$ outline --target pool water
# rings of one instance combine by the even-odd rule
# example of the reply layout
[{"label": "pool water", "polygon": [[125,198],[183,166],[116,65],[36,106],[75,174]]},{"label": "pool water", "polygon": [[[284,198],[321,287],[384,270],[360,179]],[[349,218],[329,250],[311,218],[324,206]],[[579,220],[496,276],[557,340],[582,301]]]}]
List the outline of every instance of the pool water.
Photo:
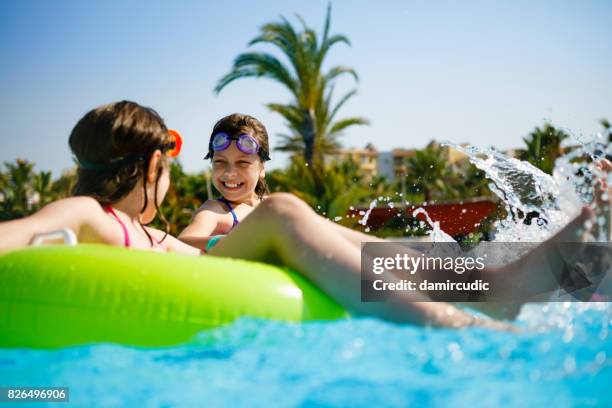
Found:
[{"label": "pool water", "polygon": [[142,349],[108,344],[74,347],[55,350],[0,350],[0,382],[7,386],[70,386],[70,406],[276,406],[518,406],[612,406],[612,303],[550,303],[525,306],[515,323],[524,330],[518,334],[477,329],[460,330],[436,329],[393,324],[374,319],[359,319],[298,324],[250,319],[242,319],[229,326],[199,334],[190,344],[158,349]]}]

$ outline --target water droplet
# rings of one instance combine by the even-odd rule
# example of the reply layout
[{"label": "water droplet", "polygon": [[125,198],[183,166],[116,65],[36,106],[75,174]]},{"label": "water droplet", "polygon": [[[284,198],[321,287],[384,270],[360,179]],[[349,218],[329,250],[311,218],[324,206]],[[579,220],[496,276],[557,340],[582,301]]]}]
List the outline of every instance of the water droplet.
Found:
[{"label": "water droplet", "polygon": [[576,362],[574,357],[573,356],[569,356],[564,359],[563,367],[564,369],[567,374],[570,374],[574,372],[576,368]]},{"label": "water droplet", "polygon": [[530,381],[534,381],[532,382],[538,381],[541,377],[541,372],[537,369],[535,369],[530,372],[529,377]]},{"label": "water droplet", "polygon": [[566,344],[567,343],[571,342],[574,337],[572,326],[569,326],[569,327],[565,332],[563,336],[563,340]]},{"label": "water droplet", "polygon": [[551,342],[549,341],[543,341],[540,345],[539,350],[542,352],[548,352],[551,348]]},{"label": "water droplet", "polygon": [[451,359],[456,362],[461,361],[463,357],[463,353],[459,350],[458,351],[452,352],[451,355]]}]

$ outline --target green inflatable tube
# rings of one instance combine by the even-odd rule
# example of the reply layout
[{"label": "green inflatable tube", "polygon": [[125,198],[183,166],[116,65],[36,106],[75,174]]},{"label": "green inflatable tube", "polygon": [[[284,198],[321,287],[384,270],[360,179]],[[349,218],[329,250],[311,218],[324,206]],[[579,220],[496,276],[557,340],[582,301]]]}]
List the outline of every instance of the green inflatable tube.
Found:
[{"label": "green inflatable tube", "polygon": [[33,247],[0,255],[0,347],[54,348],[74,345],[109,342],[137,346],[163,346],[184,342],[200,331],[221,326],[243,316],[289,321],[326,320],[347,317],[346,311],[301,276],[285,269],[265,264],[210,256],[196,257],[140,251],[101,245],[79,245],[74,247],[62,246]]}]

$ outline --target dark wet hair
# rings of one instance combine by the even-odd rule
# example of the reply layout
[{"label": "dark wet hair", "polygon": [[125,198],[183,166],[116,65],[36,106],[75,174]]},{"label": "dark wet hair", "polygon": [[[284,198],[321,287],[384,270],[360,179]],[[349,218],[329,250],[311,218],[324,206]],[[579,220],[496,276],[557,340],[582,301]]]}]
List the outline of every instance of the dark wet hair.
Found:
[{"label": "dark wet hair", "polygon": [[[112,205],[124,197],[135,188],[139,180],[143,179],[144,201],[141,213],[145,211],[148,205],[146,176],[152,154],[157,150],[165,151],[164,146],[168,139],[168,130],[159,114],[152,109],[130,101],[120,101],[95,108],[83,116],[72,130],[69,140],[69,144],[78,164],[75,194],[90,196],[97,200],[101,205]],[[170,225],[158,208],[157,197],[158,182],[167,163],[165,154],[159,166],[155,186],[155,209],[166,226],[166,236]],[[153,239],[143,226],[143,228],[153,246]]]},{"label": "dark wet hair", "polygon": [[[208,155],[213,160],[214,151],[212,147],[212,138],[218,133],[225,133],[232,137],[239,136],[243,134],[248,134],[254,138],[258,143],[260,147],[258,154],[262,163],[269,160],[269,147],[268,134],[264,125],[254,117],[244,114],[235,113],[222,118],[215,124],[209,140]],[[264,178],[260,178],[257,183],[255,189],[256,195],[261,199],[264,195],[269,194],[269,190]]]}]

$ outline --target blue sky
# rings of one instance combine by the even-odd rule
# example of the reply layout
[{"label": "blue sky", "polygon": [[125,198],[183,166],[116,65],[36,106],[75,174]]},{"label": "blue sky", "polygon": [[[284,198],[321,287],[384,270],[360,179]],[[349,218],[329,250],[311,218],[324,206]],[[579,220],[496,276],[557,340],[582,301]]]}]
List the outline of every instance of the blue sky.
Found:
[{"label": "blue sky", "polygon": [[[588,137],[600,130],[599,119],[612,117],[612,1],[419,2],[407,1],[333,1],[332,31],[349,36],[353,46],[338,45],[328,56],[327,67],[339,64],[354,66],[361,78],[357,84],[347,77],[338,82],[336,94],[358,87],[359,93],[341,111],[340,117],[357,115],[369,118],[372,126],[349,129],[343,139],[345,146],[362,146],[371,141],[382,151],[395,147],[424,147],[432,138],[502,148],[518,147],[531,129],[547,121]],[[318,30],[323,23],[327,1],[128,1],[0,1],[0,116],[2,127],[0,162],[23,156],[36,162],[38,169],[61,171],[72,166],[67,140],[72,127],[85,112],[100,104],[127,98],[157,109],[169,125],[181,130],[186,140],[182,162],[189,172],[204,169],[202,159],[210,130],[216,119],[233,112],[251,113],[266,125],[275,146],[275,134],[285,132],[283,120],[265,109],[266,102],[287,102],[291,96],[281,87],[266,79],[247,79],[230,84],[218,97],[211,89],[263,24],[284,15],[295,21],[296,12]],[[286,160],[277,152],[272,165],[281,166]],[[260,45],[256,50],[273,51]]]}]

